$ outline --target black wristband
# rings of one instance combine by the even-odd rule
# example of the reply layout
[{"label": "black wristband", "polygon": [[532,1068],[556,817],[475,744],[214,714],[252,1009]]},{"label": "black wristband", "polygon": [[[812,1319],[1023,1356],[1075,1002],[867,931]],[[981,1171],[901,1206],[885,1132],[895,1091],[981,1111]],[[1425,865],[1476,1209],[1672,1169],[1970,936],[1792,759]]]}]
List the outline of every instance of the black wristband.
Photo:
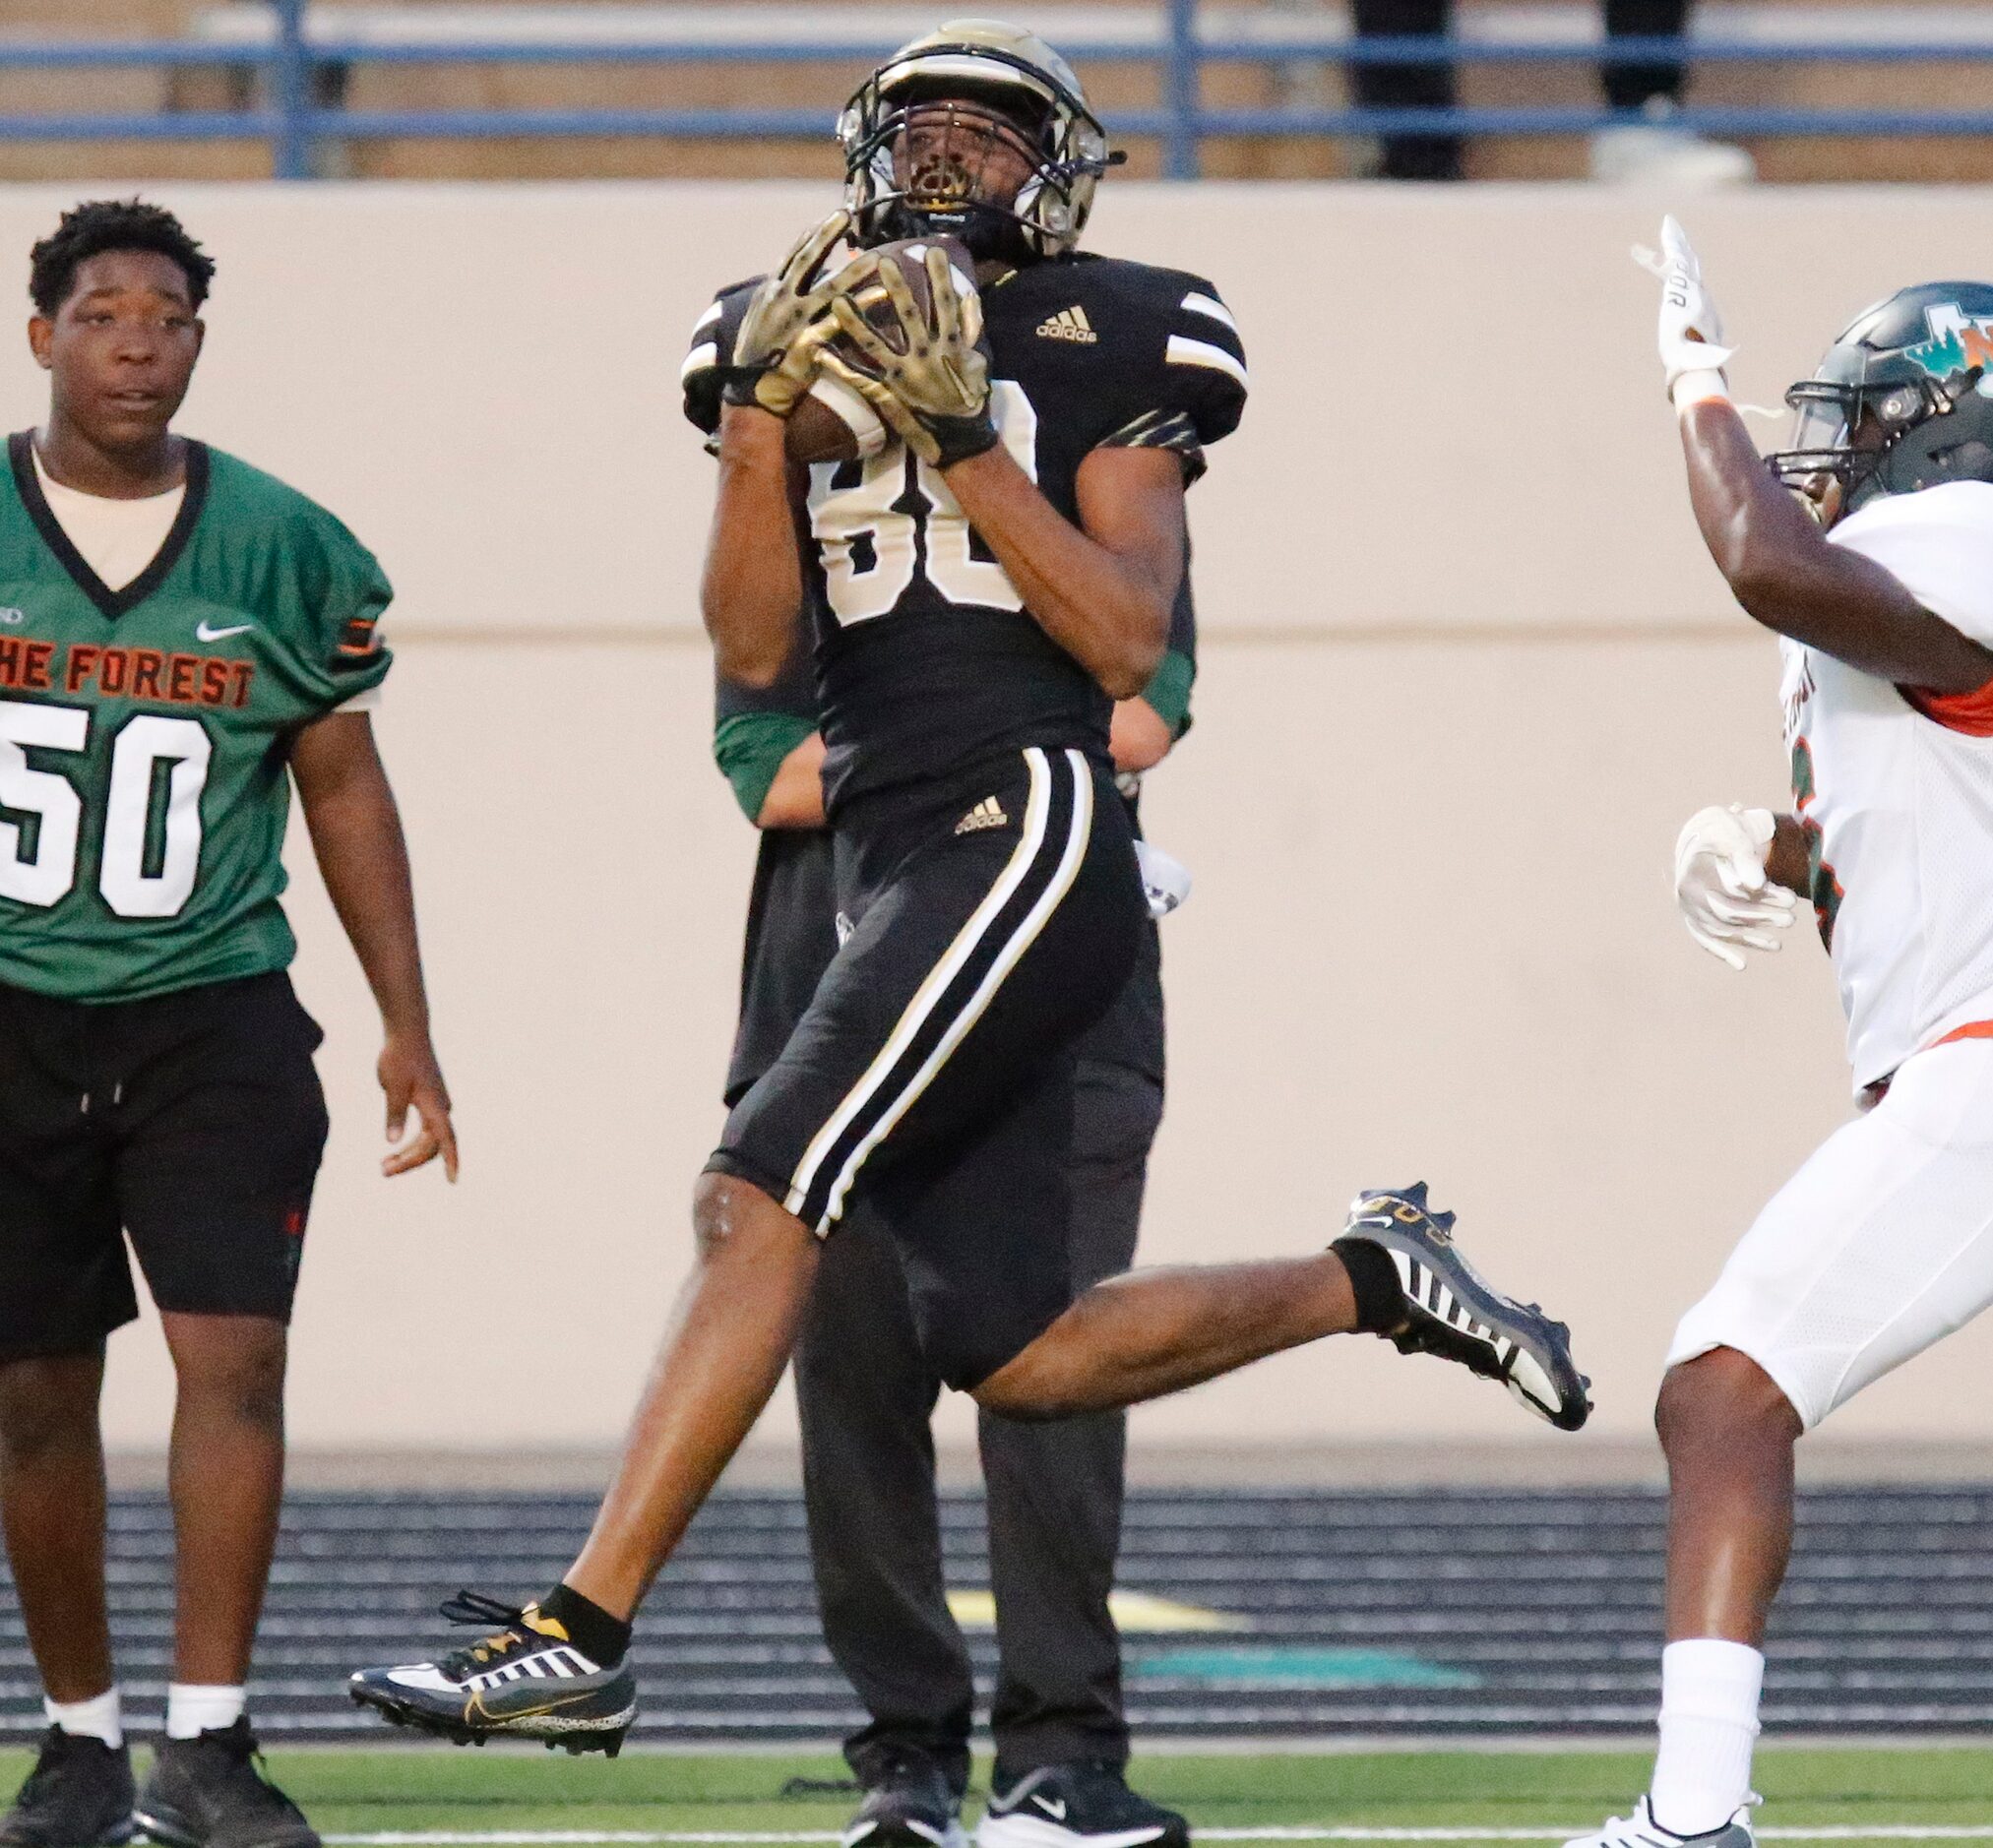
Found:
[{"label": "black wristband", "polygon": [[936,465],[943,470],[995,448],[1001,440],[1000,434],[986,410],[972,415],[954,417],[930,417],[921,419],[923,426],[936,440],[941,452]]},{"label": "black wristband", "polygon": [[1396,1266],[1385,1249],[1369,1240],[1346,1235],[1336,1240],[1330,1248],[1341,1261],[1348,1274],[1356,1306],[1358,1330],[1387,1336],[1405,1321],[1405,1300]]}]

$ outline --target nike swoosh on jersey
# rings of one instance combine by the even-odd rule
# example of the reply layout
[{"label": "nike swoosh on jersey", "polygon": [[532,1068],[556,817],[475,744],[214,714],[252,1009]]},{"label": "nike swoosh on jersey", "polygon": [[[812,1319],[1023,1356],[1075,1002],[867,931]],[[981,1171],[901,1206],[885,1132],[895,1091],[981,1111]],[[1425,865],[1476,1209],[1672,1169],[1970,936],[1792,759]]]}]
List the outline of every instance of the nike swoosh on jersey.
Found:
[{"label": "nike swoosh on jersey", "polygon": [[245,624],[221,628],[211,628],[204,618],[196,625],[195,636],[200,642],[211,643],[233,637],[253,630],[257,625]]}]

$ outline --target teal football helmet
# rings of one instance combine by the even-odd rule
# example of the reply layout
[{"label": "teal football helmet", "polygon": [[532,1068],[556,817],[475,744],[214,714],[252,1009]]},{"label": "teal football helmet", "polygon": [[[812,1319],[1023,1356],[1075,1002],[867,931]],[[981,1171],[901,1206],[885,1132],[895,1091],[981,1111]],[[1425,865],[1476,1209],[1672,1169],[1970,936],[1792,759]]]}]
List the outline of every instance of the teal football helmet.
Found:
[{"label": "teal football helmet", "polygon": [[1840,482],[1843,513],[1884,496],[1910,493],[1951,480],[1993,480],[1993,284],[1959,280],[1907,286],[1861,313],[1829,349],[1812,377],[1792,385],[1785,398],[1794,414],[1790,446],[1767,459],[1781,480],[1795,488],[1827,474]]}]

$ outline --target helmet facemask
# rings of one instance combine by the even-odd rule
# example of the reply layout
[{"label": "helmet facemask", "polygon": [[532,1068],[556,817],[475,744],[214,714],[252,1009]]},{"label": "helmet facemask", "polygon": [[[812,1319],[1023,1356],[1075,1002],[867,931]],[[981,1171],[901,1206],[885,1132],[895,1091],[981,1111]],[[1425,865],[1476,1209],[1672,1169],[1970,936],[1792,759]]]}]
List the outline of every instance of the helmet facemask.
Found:
[{"label": "helmet facemask", "polygon": [[1901,440],[1929,418],[1948,413],[1956,401],[1944,388],[1929,380],[1864,383],[1817,378],[1796,383],[1785,396],[1793,414],[1789,448],[1770,454],[1766,461],[1784,485],[1804,492],[1825,476],[1839,484],[1841,509],[1851,509]]},{"label": "helmet facemask", "polygon": [[1068,251],[1086,222],[1097,177],[1119,157],[1108,154],[1104,132],[1083,103],[1038,69],[992,46],[971,47],[976,65],[1001,74],[996,80],[952,75],[944,48],[876,75],[852,97],[839,125],[846,162],[846,197],[855,221],[854,241],[865,247],[898,238],[948,233],[960,238],[976,258],[1024,262]]},{"label": "helmet facemask", "polygon": [[1953,426],[1932,427],[1934,420],[1950,418],[1976,391],[1984,370],[1975,366],[1940,382],[1931,378],[1846,383],[1819,378],[1798,383],[1785,396],[1794,412],[1791,448],[1773,454],[1766,460],[1781,481],[1819,503],[1822,478],[1838,483],[1836,515],[1852,512],[1874,497],[1916,491],[1949,479],[1993,479],[1993,457],[1974,418],[1961,419],[1953,442],[1946,439]]}]

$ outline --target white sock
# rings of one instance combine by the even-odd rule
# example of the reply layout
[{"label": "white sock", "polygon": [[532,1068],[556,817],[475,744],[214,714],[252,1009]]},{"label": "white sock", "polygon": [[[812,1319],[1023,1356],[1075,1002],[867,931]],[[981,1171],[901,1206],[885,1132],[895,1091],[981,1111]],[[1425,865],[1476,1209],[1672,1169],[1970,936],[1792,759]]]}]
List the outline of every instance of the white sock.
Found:
[{"label": "white sock", "polygon": [[169,1684],[166,1722],[166,1737],[175,1740],[190,1740],[207,1731],[228,1728],[245,1710],[245,1692],[242,1686],[193,1685]]},{"label": "white sock", "polygon": [[1654,1820],[1675,1834],[1692,1835],[1722,1828],[1749,1795],[1753,1744],[1760,1729],[1757,1716],[1764,1673],[1763,1653],[1749,1645],[1713,1637],[1673,1642],[1663,1649],[1659,1747],[1651,1785],[1650,1812]]},{"label": "white sock", "polygon": [[43,1696],[43,1709],[49,1722],[71,1736],[95,1738],[114,1751],[124,1744],[119,1690],[114,1687],[93,1698],[76,1702],[57,1702]]}]

